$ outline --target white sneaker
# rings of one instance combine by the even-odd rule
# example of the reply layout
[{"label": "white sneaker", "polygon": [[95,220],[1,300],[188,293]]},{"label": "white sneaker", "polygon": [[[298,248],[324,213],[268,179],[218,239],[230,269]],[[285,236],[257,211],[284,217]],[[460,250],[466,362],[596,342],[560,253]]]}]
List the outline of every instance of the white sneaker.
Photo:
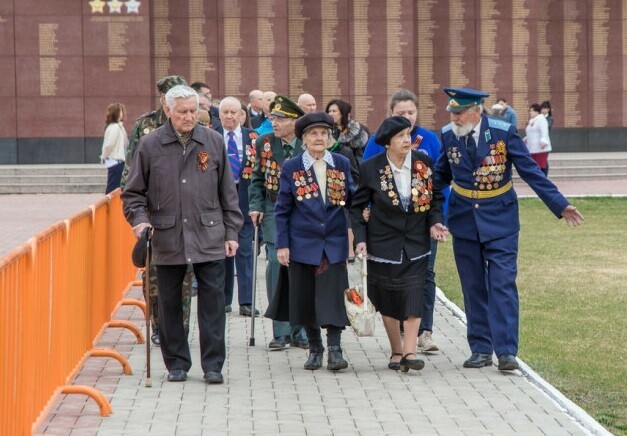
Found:
[{"label": "white sneaker", "polygon": [[438,347],[432,339],[432,332],[424,330],[420,335],[418,339],[417,345],[419,350],[423,352],[435,352],[440,351]]}]

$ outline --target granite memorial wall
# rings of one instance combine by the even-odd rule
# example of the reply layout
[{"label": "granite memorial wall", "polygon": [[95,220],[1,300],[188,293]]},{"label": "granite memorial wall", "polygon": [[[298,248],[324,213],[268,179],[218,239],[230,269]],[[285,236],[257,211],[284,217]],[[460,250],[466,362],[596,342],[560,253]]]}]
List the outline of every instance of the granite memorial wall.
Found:
[{"label": "granite memorial wall", "polygon": [[627,24],[627,0],[238,0],[0,0],[0,96],[0,163],[71,163],[96,162],[100,151],[106,106],[117,100],[127,105],[127,131],[136,117],[157,105],[155,82],[164,75],[181,74],[191,81],[205,81],[211,85],[214,97],[233,95],[246,100],[250,89],[273,90],[295,98],[304,91],[314,94],[321,109],[329,99],[340,97],[352,103],[354,117],[374,131],[386,114],[389,95],[402,86],[414,90],[420,99],[419,123],[435,131],[448,122],[442,86],[472,86],[492,93],[488,105],[499,95],[506,96],[518,113],[520,130],[526,125],[528,104],[549,99],[554,109],[555,127],[553,132],[556,151],[627,150]]}]

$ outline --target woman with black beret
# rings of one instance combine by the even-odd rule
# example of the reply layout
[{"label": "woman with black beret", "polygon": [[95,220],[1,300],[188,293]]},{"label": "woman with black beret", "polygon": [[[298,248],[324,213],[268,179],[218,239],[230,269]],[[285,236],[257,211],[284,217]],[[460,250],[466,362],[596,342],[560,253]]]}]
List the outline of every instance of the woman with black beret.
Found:
[{"label": "woman with black beret", "polygon": [[[386,153],[381,153],[362,163],[360,170],[360,182],[351,206],[351,216],[357,245],[356,254],[368,254],[368,294],[377,310],[381,313],[390,344],[392,354],[388,367],[405,372],[410,369],[421,370],[425,362],[417,358],[415,353],[418,330],[422,313],[425,278],[430,250],[430,237],[443,242],[449,232],[443,224],[442,209],[444,198],[442,192],[435,189],[432,178],[433,164],[428,155],[411,150],[411,122],[402,116],[391,116],[384,121],[375,136],[375,142],[386,147]],[[363,209],[370,206],[368,223],[363,216]],[[403,322],[405,339],[401,338],[399,320]]]},{"label": "woman with black beret", "polygon": [[[303,154],[284,162],[281,172],[277,202],[275,207],[277,256],[280,264],[287,267],[289,320],[292,325],[303,325],[307,334],[310,351],[309,357],[304,366],[305,369],[314,370],[321,368],[324,350],[321,334],[321,327],[326,329],[328,352],[327,369],[333,371],[348,368],[348,363],[343,357],[340,340],[342,331],[349,323],[343,300],[344,291],[348,286],[347,264],[348,252],[347,221],[343,208],[349,205],[354,191],[349,161],[344,156],[328,151],[333,121],[329,115],[321,112],[305,114],[295,122],[295,133],[306,148]],[[269,309],[265,316],[277,318],[281,310],[276,311]],[[284,298],[285,288],[276,291],[275,297]]]}]

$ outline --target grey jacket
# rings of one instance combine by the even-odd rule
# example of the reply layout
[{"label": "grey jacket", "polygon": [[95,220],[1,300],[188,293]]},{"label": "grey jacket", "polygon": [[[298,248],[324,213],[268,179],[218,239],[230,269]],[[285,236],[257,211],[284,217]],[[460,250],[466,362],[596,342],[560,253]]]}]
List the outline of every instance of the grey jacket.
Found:
[{"label": "grey jacket", "polygon": [[[131,226],[149,222],[154,228],[152,261],[158,265],[171,265],[206,262],[225,258],[225,240],[237,241],[239,232],[244,222],[238,203],[238,196],[231,172],[222,135],[197,124],[193,131],[191,140],[184,151],[169,121],[162,126],[141,139],[122,197],[124,215]],[[203,154],[207,156],[205,166],[201,162]]]}]

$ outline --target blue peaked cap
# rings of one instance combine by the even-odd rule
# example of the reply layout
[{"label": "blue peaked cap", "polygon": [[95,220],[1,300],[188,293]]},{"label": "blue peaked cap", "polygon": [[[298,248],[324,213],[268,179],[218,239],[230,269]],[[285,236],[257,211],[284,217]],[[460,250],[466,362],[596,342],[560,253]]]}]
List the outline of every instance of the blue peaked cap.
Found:
[{"label": "blue peaked cap", "polygon": [[468,88],[444,88],[443,90],[449,98],[449,101],[446,110],[449,112],[460,113],[472,107],[483,103],[483,102],[489,95],[488,93]]}]

